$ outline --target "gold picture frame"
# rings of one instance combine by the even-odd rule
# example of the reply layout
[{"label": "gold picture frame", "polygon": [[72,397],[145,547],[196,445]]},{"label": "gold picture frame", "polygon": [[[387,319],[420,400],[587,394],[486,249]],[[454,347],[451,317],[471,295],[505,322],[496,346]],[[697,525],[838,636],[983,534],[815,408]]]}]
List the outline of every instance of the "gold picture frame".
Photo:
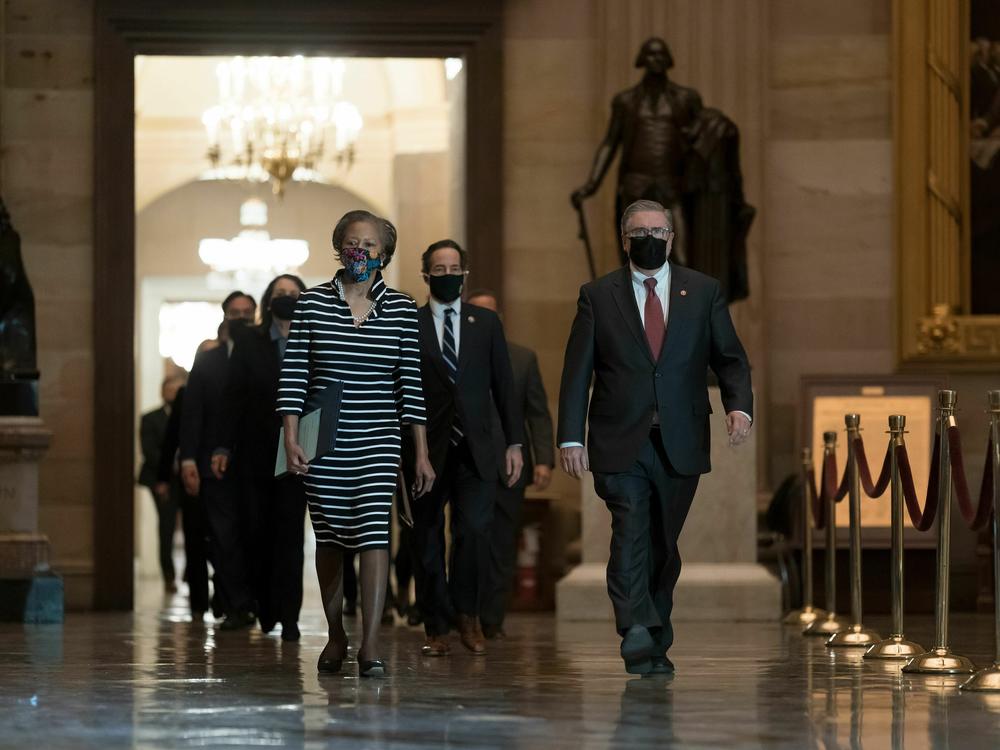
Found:
[{"label": "gold picture frame", "polygon": [[895,237],[897,268],[897,354],[901,366],[975,370],[995,368],[1000,362],[1000,315],[974,315],[970,313],[969,162],[969,74],[970,0],[893,0],[895,208]]}]

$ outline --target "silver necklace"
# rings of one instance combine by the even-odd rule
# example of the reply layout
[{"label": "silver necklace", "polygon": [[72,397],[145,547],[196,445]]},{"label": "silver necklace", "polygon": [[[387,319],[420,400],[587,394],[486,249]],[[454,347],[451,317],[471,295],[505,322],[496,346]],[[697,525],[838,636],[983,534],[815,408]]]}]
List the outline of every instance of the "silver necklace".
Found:
[{"label": "silver necklace", "polygon": [[335,283],[338,293],[344,301],[348,303],[349,308],[351,312],[355,328],[359,328],[371,317],[376,305],[376,301],[372,300],[366,312],[360,316],[356,315],[350,307],[340,277],[335,277]]}]

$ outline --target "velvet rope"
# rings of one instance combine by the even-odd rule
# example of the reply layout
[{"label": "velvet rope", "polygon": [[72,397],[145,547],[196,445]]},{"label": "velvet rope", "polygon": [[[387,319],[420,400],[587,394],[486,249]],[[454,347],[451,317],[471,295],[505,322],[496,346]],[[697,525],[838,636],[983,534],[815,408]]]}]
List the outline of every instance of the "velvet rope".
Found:
[{"label": "velvet rope", "polygon": [[964,467],[964,457],[962,452],[961,439],[957,426],[951,426],[947,429],[952,470],[952,480],[961,514],[972,531],[982,530],[991,519],[993,482],[992,469],[992,453],[993,447],[991,434],[988,444],[986,467],[985,466],[977,507],[973,508]]},{"label": "velvet rope", "polygon": [[[814,468],[810,466],[807,477],[806,490],[808,494],[808,505],[811,509],[812,513],[813,527],[818,530],[824,529],[826,524],[825,499],[825,495],[819,495],[817,492],[815,472]],[[827,460],[824,456],[824,469]]]},{"label": "velvet rope", "polygon": [[858,466],[860,480],[865,493],[869,498],[874,499],[880,498],[885,492],[889,485],[891,476],[891,446],[886,452],[880,474],[877,482],[873,483],[864,447],[863,440],[860,436],[854,442],[854,453],[856,462]]},{"label": "velvet rope", "polygon": [[905,503],[912,524],[918,531],[926,531],[930,529],[937,515],[938,499],[937,484],[938,486],[940,447],[940,435],[936,434],[933,447],[931,464],[925,496],[925,503],[922,512],[916,492],[906,446],[900,446],[897,450],[897,458]]}]

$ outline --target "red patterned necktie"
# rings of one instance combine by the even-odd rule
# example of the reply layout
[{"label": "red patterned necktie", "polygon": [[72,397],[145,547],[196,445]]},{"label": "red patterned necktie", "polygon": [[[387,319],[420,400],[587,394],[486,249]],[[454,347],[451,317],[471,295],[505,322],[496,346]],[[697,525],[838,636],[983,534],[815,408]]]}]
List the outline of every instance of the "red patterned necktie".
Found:
[{"label": "red patterned necktie", "polygon": [[658,360],[662,347],[665,335],[665,325],[663,309],[658,295],[655,288],[657,283],[656,278],[650,277],[643,282],[647,290],[644,312],[644,326],[646,336],[654,361]]}]

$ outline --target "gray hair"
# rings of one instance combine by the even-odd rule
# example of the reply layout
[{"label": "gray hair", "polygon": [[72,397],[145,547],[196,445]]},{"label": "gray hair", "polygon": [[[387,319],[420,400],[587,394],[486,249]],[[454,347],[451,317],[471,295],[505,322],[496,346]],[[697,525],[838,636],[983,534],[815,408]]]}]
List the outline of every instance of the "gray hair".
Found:
[{"label": "gray hair", "polygon": [[371,223],[378,230],[382,247],[383,257],[382,268],[387,267],[395,251],[397,242],[397,230],[391,222],[366,210],[359,210],[348,211],[337,223],[332,233],[332,244],[338,258],[346,232],[350,225],[359,222]]},{"label": "gray hair", "polygon": [[621,219],[620,228],[622,236],[626,234],[626,229],[629,219],[634,215],[641,212],[652,212],[657,211],[663,213],[666,219],[668,229],[673,230],[673,218],[671,212],[661,204],[656,201],[641,199],[632,203],[624,209]]}]

